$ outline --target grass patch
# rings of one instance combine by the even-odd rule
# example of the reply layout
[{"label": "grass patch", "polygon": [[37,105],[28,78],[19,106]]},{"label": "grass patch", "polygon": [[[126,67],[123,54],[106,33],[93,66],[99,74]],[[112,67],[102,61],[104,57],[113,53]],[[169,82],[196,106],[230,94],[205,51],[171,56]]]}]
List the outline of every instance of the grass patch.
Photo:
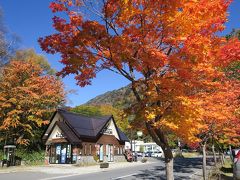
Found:
[{"label": "grass patch", "polygon": [[196,157],[200,155],[198,152],[183,152],[182,154],[184,158],[191,158]]},{"label": "grass patch", "polygon": [[232,162],[230,158],[226,158],[225,161],[224,167],[223,165],[220,169],[220,170],[223,177],[233,177],[233,169]]},{"label": "grass patch", "polygon": [[232,162],[230,158],[225,158],[225,163],[222,167],[220,163],[218,163],[216,167],[211,167],[211,169],[209,173],[208,179],[211,180],[216,180],[220,179],[227,180],[232,180],[233,178],[233,173]]}]

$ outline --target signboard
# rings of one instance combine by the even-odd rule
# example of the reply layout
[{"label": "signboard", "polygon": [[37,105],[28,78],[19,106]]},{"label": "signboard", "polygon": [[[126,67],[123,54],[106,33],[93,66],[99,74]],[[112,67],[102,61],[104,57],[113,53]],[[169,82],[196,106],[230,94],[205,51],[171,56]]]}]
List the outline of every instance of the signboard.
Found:
[{"label": "signboard", "polygon": [[109,129],[110,123],[108,123],[103,129],[101,132],[103,134],[112,135],[113,133],[113,131],[110,127]]},{"label": "signboard", "polygon": [[64,137],[63,133],[57,132],[55,137],[57,138],[61,138]]}]

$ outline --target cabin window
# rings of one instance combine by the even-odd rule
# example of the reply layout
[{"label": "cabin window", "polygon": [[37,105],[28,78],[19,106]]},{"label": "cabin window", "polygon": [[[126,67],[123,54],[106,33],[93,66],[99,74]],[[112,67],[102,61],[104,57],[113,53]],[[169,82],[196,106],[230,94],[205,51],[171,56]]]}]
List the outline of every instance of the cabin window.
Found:
[{"label": "cabin window", "polygon": [[89,147],[89,155],[93,154],[92,153],[92,144],[90,144]]},{"label": "cabin window", "polygon": [[122,148],[121,147],[119,148],[120,150],[119,154],[123,154]]},{"label": "cabin window", "polygon": [[117,155],[118,153],[118,147],[115,146],[114,149],[114,154]]},{"label": "cabin window", "polygon": [[[77,161],[78,149],[76,145],[75,144],[72,148],[72,163],[76,163]],[[80,154],[80,151],[79,152]]]},{"label": "cabin window", "polygon": [[87,155],[87,145],[85,143],[84,148],[84,154]]}]

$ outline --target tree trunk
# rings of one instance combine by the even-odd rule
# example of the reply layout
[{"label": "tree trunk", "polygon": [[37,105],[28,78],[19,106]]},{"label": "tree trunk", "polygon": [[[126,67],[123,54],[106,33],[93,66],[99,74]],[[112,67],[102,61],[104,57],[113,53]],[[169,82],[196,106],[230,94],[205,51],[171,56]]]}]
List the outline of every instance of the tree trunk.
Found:
[{"label": "tree trunk", "polygon": [[173,171],[173,159],[172,159],[168,162],[166,162],[166,174],[167,180],[174,180]]},{"label": "tree trunk", "polygon": [[214,143],[212,146],[213,157],[214,161],[214,165],[217,166],[217,161],[215,149]]},{"label": "tree trunk", "polygon": [[146,122],[146,126],[147,128],[149,133],[155,142],[162,148],[164,155],[166,167],[166,179],[169,180],[174,180],[173,169],[173,155],[170,147],[167,141],[166,135],[159,129],[154,129],[150,124]]},{"label": "tree trunk", "polygon": [[174,180],[173,171],[173,157],[172,152],[170,148],[171,147],[167,147],[163,148],[163,150],[165,159],[166,169],[166,176],[167,180]]},{"label": "tree trunk", "polygon": [[230,157],[233,163],[233,156],[232,152],[231,145],[229,145]]},{"label": "tree trunk", "polygon": [[206,162],[206,144],[205,142],[202,146],[203,156],[203,180],[207,180],[207,175]]},{"label": "tree trunk", "polygon": [[[173,155],[170,147],[168,141],[167,137],[165,132],[160,129],[162,128],[157,128],[153,125],[155,121],[156,122],[159,122],[161,119],[161,115],[157,115],[152,121],[146,121],[145,124],[148,131],[150,135],[156,143],[158,145],[162,148],[164,154],[166,167],[166,179],[169,180],[174,180],[173,169]],[[138,103],[143,103],[143,102],[140,95],[137,90],[135,84],[136,86],[136,82],[134,81],[132,81],[132,90],[135,96]],[[156,89],[159,94],[160,92],[157,86]],[[161,105],[158,101],[159,106]],[[146,106],[146,104],[143,105]],[[170,105],[169,107],[171,107]]]},{"label": "tree trunk", "polygon": [[219,150],[219,157],[222,167],[224,165],[221,153],[220,152]]},{"label": "tree trunk", "polygon": [[224,153],[221,153],[222,160],[223,162],[223,166],[225,163],[225,158]]}]

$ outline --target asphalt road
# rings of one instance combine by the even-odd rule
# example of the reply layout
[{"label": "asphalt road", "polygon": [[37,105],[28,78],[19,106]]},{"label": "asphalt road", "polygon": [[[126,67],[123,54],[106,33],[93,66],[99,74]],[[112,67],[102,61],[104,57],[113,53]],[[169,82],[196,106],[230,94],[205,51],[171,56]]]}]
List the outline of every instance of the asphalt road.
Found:
[{"label": "asphalt road", "polygon": [[[4,174],[0,174],[0,180],[55,180],[53,179],[62,180],[139,180],[153,180],[158,179],[162,180],[166,179],[165,174],[164,162],[161,160],[155,160],[151,163],[147,163],[143,165],[124,168],[118,169],[105,169],[100,172],[80,175],[74,174],[64,175],[40,173],[38,172],[20,172]],[[193,179],[193,174],[201,170],[201,158],[187,158],[185,159],[175,159],[174,164],[174,172],[175,180]]]}]

